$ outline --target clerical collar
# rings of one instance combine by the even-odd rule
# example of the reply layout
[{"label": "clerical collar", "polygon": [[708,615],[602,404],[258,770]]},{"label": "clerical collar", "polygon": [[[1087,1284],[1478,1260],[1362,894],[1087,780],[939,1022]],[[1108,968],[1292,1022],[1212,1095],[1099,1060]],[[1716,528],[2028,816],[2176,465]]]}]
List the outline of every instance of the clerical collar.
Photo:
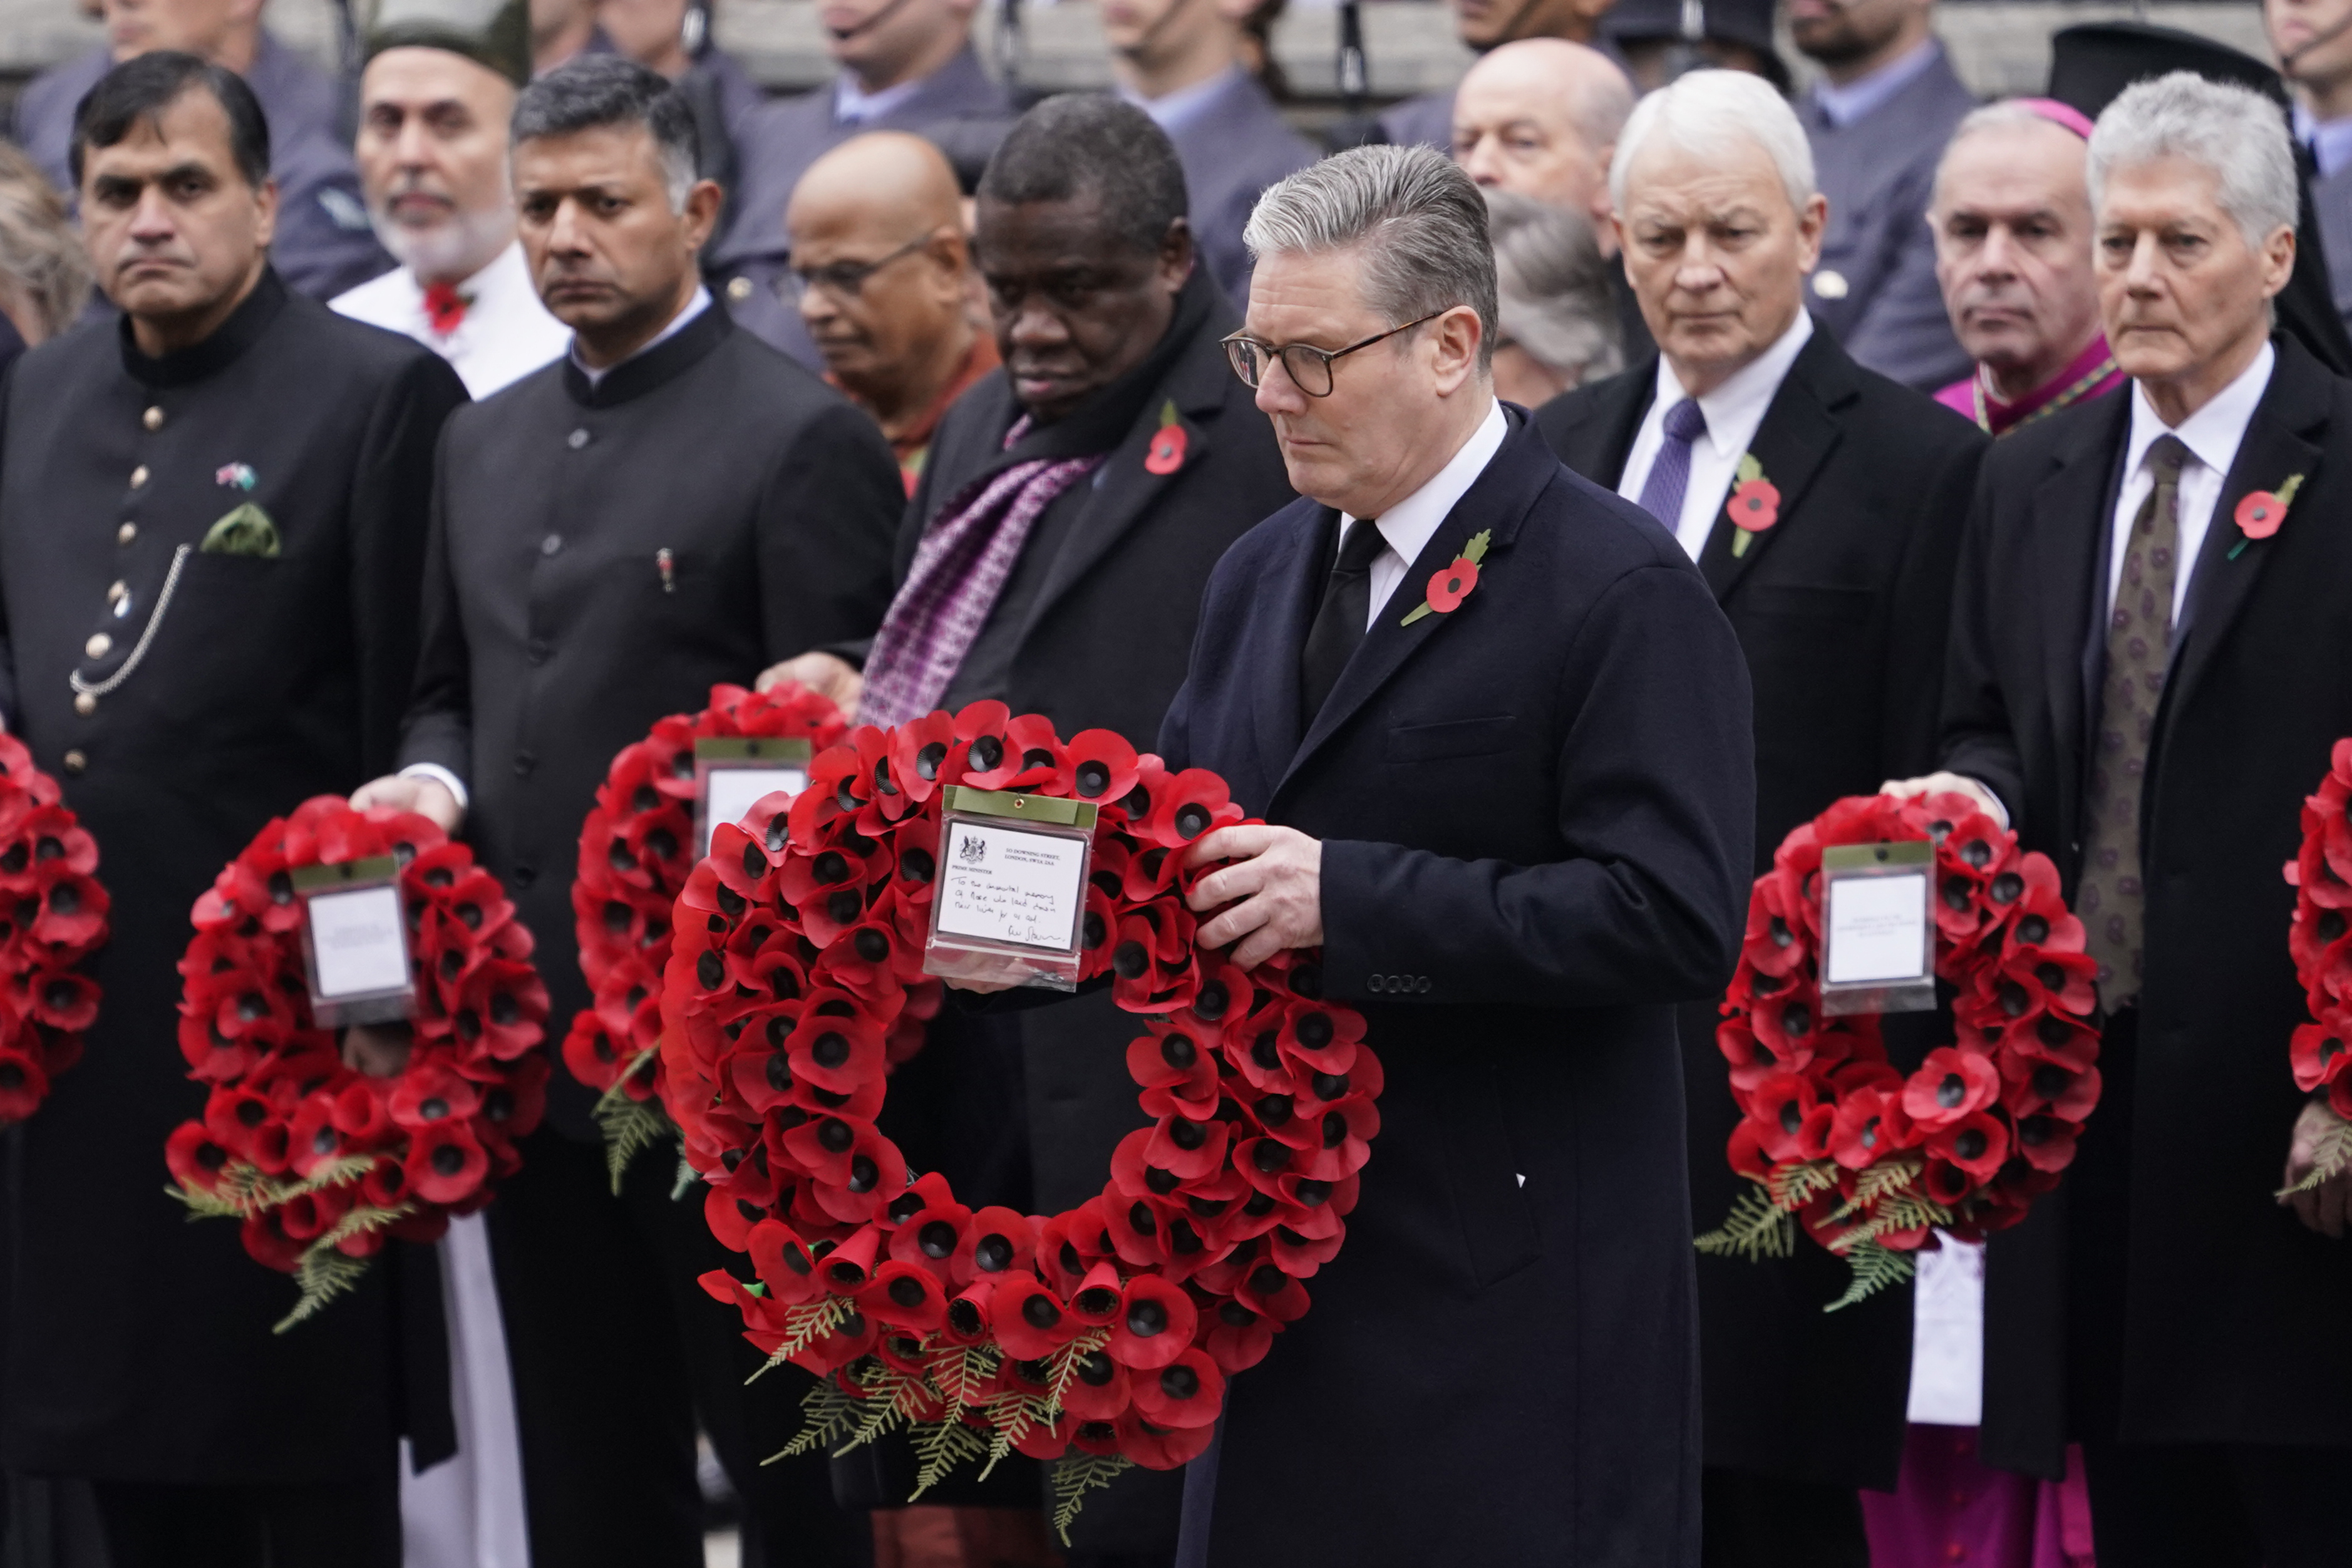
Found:
[{"label": "clerical collar", "polygon": [[1901,57],[1856,79],[1840,86],[1822,80],[1812,89],[1815,102],[1833,127],[1844,129],[1880,109],[1929,68],[1941,54],[1940,45],[1931,37]]},{"label": "clerical collar", "polygon": [[1122,87],[1118,96],[1143,110],[1167,135],[1175,136],[1203,117],[1221,96],[1230,89],[1244,73],[1238,64],[1202,81],[1153,99]]},{"label": "clerical collar", "polygon": [[733,329],[726,313],[699,285],[693,300],[656,338],[626,358],[600,372],[592,372],[579,358],[576,342],[564,361],[563,374],[568,394],[584,407],[614,406],[651,392],[699,362]]},{"label": "clerical collar", "polygon": [[2120,387],[2125,379],[2103,334],[2097,334],[2080,354],[2042,384],[2013,401],[2003,401],[1994,394],[1989,371],[1981,364],[1966,384],[1968,391],[1967,411],[1985,431],[1997,437],[2077,403],[2101,396]]},{"label": "clerical collar", "polygon": [[834,109],[836,124],[846,126],[866,126],[902,106],[921,86],[926,78],[916,78],[868,94],[858,87],[853,76],[845,70],[835,79]]},{"label": "clerical collar", "polygon": [[2292,112],[2295,138],[2308,146],[2322,177],[2330,177],[2352,164],[2352,117],[2322,122],[2315,119],[2305,106],[2297,102]]},{"label": "clerical collar", "polygon": [[231,365],[259,340],[289,300],[288,291],[273,268],[266,266],[249,294],[208,337],[194,346],[153,358],[138,350],[129,315],[120,317],[117,325],[123,365],[127,373],[141,383],[156,387],[185,385],[208,378]]}]

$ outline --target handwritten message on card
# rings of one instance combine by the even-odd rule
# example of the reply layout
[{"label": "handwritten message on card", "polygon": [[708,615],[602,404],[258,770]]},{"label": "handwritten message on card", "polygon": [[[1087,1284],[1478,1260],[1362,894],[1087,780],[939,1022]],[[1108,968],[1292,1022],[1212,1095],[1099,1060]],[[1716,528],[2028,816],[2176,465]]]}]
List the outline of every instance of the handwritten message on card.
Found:
[{"label": "handwritten message on card", "polygon": [[955,821],[940,860],[938,929],[941,934],[998,941],[1050,952],[1074,952],[1084,893],[1082,873],[1087,844],[1083,839]]},{"label": "handwritten message on card", "polygon": [[1830,879],[1829,884],[1823,977],[1831,984],[1919,980],[1927,975],[1927,878],[1922,874]]},{"label": "handwritten message on card", "polygon": [[312,894],[307,901],[320,996],[328,999],[364,996],[404,988],[411,984],[410,965],[403,936],[401,899],[396,886],[376,886],[346,892]]}]

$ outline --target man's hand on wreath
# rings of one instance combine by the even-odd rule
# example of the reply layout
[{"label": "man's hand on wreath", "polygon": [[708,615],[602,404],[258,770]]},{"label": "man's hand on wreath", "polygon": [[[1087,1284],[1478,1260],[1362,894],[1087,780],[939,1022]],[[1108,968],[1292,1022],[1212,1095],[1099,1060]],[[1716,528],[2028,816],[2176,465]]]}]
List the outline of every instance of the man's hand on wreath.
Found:
[{"label": "man's hand on wreath", "polygon": [[340,1049],[345,1065],[365,1075],[376,1078],[394,1078],[405,1069],[411,1052],[414,1037],[409,1025],[402,1024],[349,1026],[343,1033]]},{"label": "man's hand on wreath", "polygon": [[437,779],[423,775],[386,775],[362,785],[349,797],[352,807],[358,810],[383,807],[423,815],[447,834],[456,834],[465,816],[451,790]]},{"label": "man's hand on wreath", "polygon": [[762,693],[785,681],[795,682],[836,704],[845,721],[855,723],[864,685],[862,672],[844,659],[828,653],[812,651],[771,666],[758,676],[754,689]]},{"label": "man's hand on wreath", "polygon": [[[2283,1185],[2292,1190],[2307,1179],[2331,1148],[2341,1150],[2346,1124],[2326,1104],[2313,1100],[2303,1108],[2293,1129]],[[2278,1201],[2292,1207],[2305,1227],[2336,1240],[2345,1237],[2347,1219],[2352,1217],[2352,1163],[2346,1163],[2325,1181],[2307,1190],[2284,1192]]]},{"label": "man's hand on wreath", "polygon": [[1926,775],[1905,780],[1888,780],[1882,784],[1880,793],[1904,799],[1937,793],[1958,793],[1971,798],[1984,813],[2006,827],[2009,822],[2007,809],[1981,782],[1949,771],[1937,771]]},{"label": "man's hand on wreath", "polygon": [[1187,902],[1196,913],[1223,910],[1199,927],[1198,941],[1203,948],[1221,949],[1239,942],[1232,961],[1247,970],[1286,949],[1319,946],[1325,938],[1320,910],[1320,842],[1293,829],[1264,824],[1223,827],[1198,839],[1188,850],[1185,864],[1195,868],[1223,860],[1234,861],[1199,879]]}]

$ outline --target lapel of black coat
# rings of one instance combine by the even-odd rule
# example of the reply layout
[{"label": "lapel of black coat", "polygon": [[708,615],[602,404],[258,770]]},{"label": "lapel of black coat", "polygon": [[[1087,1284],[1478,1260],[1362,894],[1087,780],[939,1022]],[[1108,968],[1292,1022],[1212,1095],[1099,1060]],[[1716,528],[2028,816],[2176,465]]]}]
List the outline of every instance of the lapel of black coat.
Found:
[{"label": "lapel of black coat", "polygon": [[1654,353],[1639,364],[1591,387],[1560,395],[1536,414],[1537,425],[1563,465],[1599,486],[1613,490],[1621,483],[1628,457],[1656,392],[1657,356]]},{"label": "lapel of black coat", "polygon": [[[2246,540],[2233,520],[2238,502],[2255,490],[2277,491],[2292,476],[2301,476],[2306,496],[2321,461],[2331,401],[2328,374],[2290,336],[2276,339],[2277,358],[2272,378],[2250,421],[2205,535],[2186,605],[2185,637],[2177,640],[2175,665],[2168,679],[2170,710],[2188,700],[2275,551],[2275,540]],[[2324,526],[2326,522],[2298,497],[2280,528]]]},{"label": "lapel of black coat", "polygon": [[2084,437],[2066,447],[2052,472],[2036,486],[2031,500],[2030,552],[2034,567],[2029,582],[1990,584],[1992,592],[2027,593],[2038,597],[2042,667],[2054,742],[2060,753],[2056,776],[2070,795],[2084,776],[2088,643],[2093,617],[2099,615],[2105,596],[2095,575],[2104,563],[2113,501],[2111,482],[2130,427],[2131,395],[2121,390],[2084,413]]},{"label": "lapel of black coat", "polygon": [[[1139,526],[1157,499],[1210,456],[1214,418],[1236,382],[1219,340],[1233,328],[1228,309],[1214,309],[1146,404],[1136,423],[1109,455],[1081,517],[1051,565],[1022,631],[1024,643],[1062,598],[1129,532]],[[1171,403],[1184,426],[1185,443],[1181,464],[1167,475],[1153,475],[1144,464]]]},{"label": "lapel of black coat", "polygon": [[[1309,760],[1421,649],[1465,616],[1486,613],[1491,601],[1474,592],[1451,614],[1423,616],[1407,626],[1404,619],[1424,602],[1429,578],[1461,554],[1475,532],[1492,531],[1482,574],[1510,569],[1502,559],[1538,493],[1559,473],[1559,462],[1521,411],[1506,406],[1509,426],[1501,448],[1433,533],[1370,628],[1298,745],[1276,793],[1276,803]],[[1293,595],[1286,603],[1297,620],[1295,636],[1278,646],[1277,661],[1291,666],[1286,674],[1293,712],[1298,703],[1297,663],[1305,637],[1308,601]]]},{"label": "lapel of black coat", "polygon": [[1802,498],[1843,433],[1837,413],[1859,396],[1862,388],[1852,362],[1826,329],[1817,324],[1778,388],[1747,451],[1757,460],[1763,479],[1779,491],[1778,519],[1772,527],[1752,534],[1744,553],[1733,553],[1739,531],[1731,521],[1727,506],[1718,511],[1697,563],[1720,604],[1789,529],[1801,525]]}]

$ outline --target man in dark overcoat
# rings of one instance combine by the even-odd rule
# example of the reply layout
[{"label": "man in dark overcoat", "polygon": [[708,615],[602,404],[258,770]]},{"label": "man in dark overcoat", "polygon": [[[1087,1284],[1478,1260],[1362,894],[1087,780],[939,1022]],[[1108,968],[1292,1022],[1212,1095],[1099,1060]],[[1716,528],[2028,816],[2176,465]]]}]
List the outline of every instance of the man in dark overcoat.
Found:
[{"label": "man in dark overcoat", "polygon": [[1199,941],[1249,966],[1284,949],[1319,947],[1322,994],[1360,1009],[1385,1074],[1380,1131],[1339,1253],[1307,1282],[1311,1309],[1230,1384],[1220,1438],[1188,1471],[1182,1563],[1237,1568],[1297,1563],[1572,1563],[1582,1568],[1689,1568],[1698,1561],[1697,1401],[1691,1249],[1675,1005],[1720,993],[1744,929],[1754,808],[1748,684],[1734,635],[1693,563],[1647,514],[1562,468],[1523,412],[1496,403],[1486,369],[1497,289],[1477,187],[1430,148],[1365,147],[1330,158],[1269,190],[1247,230],[1257,263],[1238,364],[1273,419],[1299,500],[1245,535],[1213,574],[1188,676],[1160,737],[1169,765],[1213,769],[1268,826],[1220,828],[1188,851],[1194,865],[1234,859],[1198,883]]},{"label": "man in dark overcoat", "polygon": [[[2130,88],[2102,113],[2089,144],[2102,321],[2132,390],[2067,410],[2004,438],[1987,458],[1959,566],[1939,773],[1922,784],[1963,783],[2004,813],[2027,847],[2052,857],[2099,966],[2101,1099],[2060,1188],[1993,1250],[1987,1278],[1984,1453],[1990,1462],[2056,1475],[2066,1440],[2082,1442],[2101,1568],[2183,1563],[2309,1568],[2344,1561],[2337,1481],[2352,1445],[2352,1365],[2338,1335],[2352,1301],[2352,1259],[2341,1237],[2352,1173],[2283,1201],[2344,1124],[2290,1073],[2289,1042],[2310,1014],[2287,947],[2294,895],[2280,873],[2300,845],[2299,810],[2352,723],[2352,627],[2342,610],[2352,584],[2352,483],[2340,455],[2352,427],[2352,389],[2272,325],[2271,305],[2294,268],[2297,175],[2282,118],[2265,97],[2180,72]],[[2056,1261],[2052,1269],[2003,1269],[2021,1248]]]},{"label": "man in dark overcoat", "polygon": [[[1794,114],[1760,78],[1706,70],[1686,75],[1638,107],[1620,143],[1613,184],[1628,275],[1664,355],[1547,405],[1535,420],[1569,468],[1650,510],[1696,562],[1738,635],[1754,686],[1758,809],[1753,871],[1762,873],[1785,835],[1844,795],[1864,795],[1933,761],[1952,571],[1986,437],[1927,397],[1860,367],[1805,313],[1803,281],[1819,258],[1824,214]],[[1900,1289],[1832,1315],[1821,1310],[1841,1291],[1844,1264],[1809,1242],[1786,1262],[1703,1258],[1698,1266],[1709,1564],[1868,1568],[1858,1486],[1894,1491],[1903,1449],[1911,1343],[1911,1291]],[[1719,996],[1685,1006],[1679,1024],[1688,1101],[1692,1196],[1699,1226],[1713,1226],[1748,1184],[1731,1170],[1725,1145],[1739,1116],[1715,1038]],[[1746,454],[1779,492],[1776,521],[1742,547],[1726,500]],[[1771,126],[1781,135],[1738,134],[1710,159],[1687,151],[1711,126]]]},{"label": "man in dark overcoat", "polygon": [[[935,637],[903,594],[859,678],[835,654],[816,653],[786,669],[862,700],[861,721],[885,723],[988,698],[1049,717],[1065,739],[1087,728],[1110,728],[1148,751],[1185,668],[1203,584],[1231,542],[1293,497],[1269,424],[1231,373],[1220,339],[1238,325],[1237,314],[1197,258],[1187,219],[1187,185],[1175,147],[1140,110],[1096,95],[1051,100],[1021,121],[992,159],[980,189],[975,248],[1004,363],[961,397],[943,420],[900,535],[897,564],[902,585],[921,571],[926,543],[957,528],[992,535],[1013,524],[1006,516],[966,520],[968,504],[992,477],[1043,453],[1077,465],[1030,523],[1009,572],[942,685],[907,681],[908,662]],[[1122,1056],[1138,1026],[1103,993],[1003,1018],[947,1018],[933,1033],[958,1041],[902,1068],[892,1108],[929,1090],[950,1125],[988,1124],[992,1096],[1018,1095],[987,1147],[968,1149],[955,1179],[1014,1180],[1025,1165],[1040,1213],[1062,1212],[1102,1192],[1118,1140],[1147,1122]],[[1073,1531],[1073,1549],[1142,1565],[1173,1552],[1177,1483],[1139,1470],[1087,1506]],[[965,1201],[1031,1203],[1018,1188]],[[1092,281],[1076,300],[1061,288],[1073,270]]]},{"label": "man in dark overcoat", "polygon": [[[480,860],[505,881],[533,936],[559,1021],[590,1003],[577,957],[572,890],[581,826],[614,756],[667,714],[702,709],[714,681],[746,682],[780,653],[871,628],[887,601],[889,539],[903,497],[895,463],[872,422],[801,368],[737,328],[701,285],[695,259],[721,199],[715,183],[696,179],[695,127],[686,102],[653,70],[613,55],[585,55],[531,84],[518,101],[512,134],[520,235],[542,300],[574,330],[570,353],[453,421],[436,477],[422,665],[400,752],[404,775],[373,784],[367,795],[464,824]],[[491,1209],[491,1243],[514,1377],[533,1560],[585,1568],[697,1568],[704,1548],[694,1461],[698,1419],[749,1504],[747,1562],[826,1565],[856,1562],[851,1523],[833,1507],[823,1463],[760,1465],[798,1429],[791,1398],[742,1384],[763,1362],[694,1281],[728,1259],[695,1201],[672,1201],[675,1163],[641,1156],[614,1196],[587,1089],[558,1072],[547,1126],[523,1143],[524,1168]]]},{"label": "man in dark overcoat", "polygon": [[[174,1045],[179,975],[193,901],[267,822],[315,795],[348,792],[391,763],[414,668],[434,442],[464,387],[427,350],[292,294],[267,261],[276,208],[266,121],[245,82],[189,55],[157,52],[118,66],[83,102],[72,146],[86,236],[102,288],[123,315],[45,343],[11,370],[0,447],[0,709],[100,845],[113,935],[92,966],[104,1000],[83,1059],[21,1133],[0,1448],[11,1470],[93,1479],[114,1568],[211,1563],[343,1568],[400,1562],[394,1461],[403,1413],[393,1289],[430,1251],[391,1248],[352,1295],[291,1333],[272,1336],[294,1289],[245,1255],[231,1226],[194,1226],[161,1193],[163,1140],[205,1103]],[[446,1366],[411,1368],[421,1398],[442,1405],[438,1441],[412,1420],[421,1458],[447,1447]],[[424,1315],[438,1325],[438,1289],[428,1274]]]}]

